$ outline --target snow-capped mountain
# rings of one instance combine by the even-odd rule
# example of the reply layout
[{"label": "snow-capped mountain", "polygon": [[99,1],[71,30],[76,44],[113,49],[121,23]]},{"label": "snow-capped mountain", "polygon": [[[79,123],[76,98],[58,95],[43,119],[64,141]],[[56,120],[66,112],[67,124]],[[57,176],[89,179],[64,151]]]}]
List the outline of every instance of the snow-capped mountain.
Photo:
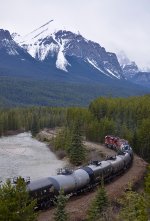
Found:
[{"label": "snow-capped mountain", "polygon": [[9,32],[9,31],[1,29],[0,30],[0,50],[6,51],[7,54],[12,55],[18,55],[18,50],[17,52],[18,45],[13,41]]},{"label": "snow-capped mountain", "polygon": [[122,50],[117,56],[123,72],[124,77],[128,80],[137,84],[142,85],[149,86],[150,84],[150,71],[142,71],[138,68],[137,64],[133,61],[130,61],[130,60]]},{"label": "snow-capped mountain", "polygon": [[14,66],[16,64],[13,62],[20,62],[20,64],[23,63],[29,62],[33,62],[34,60],[31,55],[27,53],[25,49],[18,45],[12,38],[9,31],[7,30],[0,29],[0,63],[1,64],[8,66],[10,69],[9,65],[9,61],[11,64],[12,62]]},{"label": "snow-capped mountain", "polygon": [[9,31],[1,29],[0,30],[0,53],[6,53],[7,55],[16,56],[20,57],[21,60],[21,56],[23,60],[24,56],[28,56],[30,57],[27,52],[14,41],[11,36],[9,32]]},{"label": "snow-capped mountain", "polygon": [[0,72],[7,73],[8,75],[8,72],[11,76],[15,75],[19,75],[20,77],[25,74],[26,76],[31,74],[31,72],[33,76],[35,74],[37,75],[41,66],[27,51],[16,43],[12,38],[9,31],[7,30],[0,29]]},{"label": "snow-capped mountain", "polygon": [[[99,96],[124,96],[144,94],[150,91],[144,87],[140,87],[133,83],[125,80],[122,69],[115,54],[114,53],[106,52],[105,48],[94,42],[86,39],[77,31],[66,31],[67,29],[56,26],[54,21],[51,20],[44,25],[27,35],[22,37],[16,33],[11,34],[6,30],[0,29],[0,103],[8,107],[21,105],[25,106],[29,105],[68,106],[74,106],[87,105],[95,98]],[[145,75],[145,79],[149,79],[149,75]]]},{"label": "snow-capped mountain", "polygon": [[88,40],[78,33],[74,33],[70,31],[67,31],[62,28],[56,28],[55,21],[51,20],[37,29],[26,35],[22,37],[16,34],[12,34],[13,39],[22,47],[34,58],[37,60],[48,63],[52,61],[54,62],[56,68],[68,72],[72,68],[74,68],[72,63],[70,62],[70,58],[75,58],[79,59],[88,65],[92,68],[101,73],[112,78],[123,79],[122,70],[115,54],[114,53],[106,52],[105,48],[101,47],[98,43]]},{"label": "snow-capped mountain", "polygon": [[128,79],[133,78],[139,71],[138,67],[134,61],[131,62],[123,66],[122,67],[123,72],[124,76]]},{"label": "snow-capped mountain", "polygon": [[126,78],[134,76],[135,74],[139,72],[139,69],[136,63],[135,62],[130,60],[125,53],[126,52],[121,51],[117,54],[118,60],[119,62],[123,71],[123,73]]},{"label": "snow-capped mountain", "polygon": [[133,60],[132,62],[131,62],[128,64],[127,64],[122,68],[124,72],[132,73],[136,73],[139,72],[139,69],[137,65]]}]

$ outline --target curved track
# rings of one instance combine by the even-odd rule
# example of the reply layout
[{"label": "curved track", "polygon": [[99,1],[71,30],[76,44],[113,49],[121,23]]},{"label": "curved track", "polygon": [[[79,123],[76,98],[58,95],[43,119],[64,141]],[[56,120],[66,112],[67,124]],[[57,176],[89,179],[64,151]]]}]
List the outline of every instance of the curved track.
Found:
[{"label": "curved track", "polygon": [[[134,158],[132,167],[124,174],[116,179],[111,183],[106,185],[106,189],[109,197],[112,200],[119,197],[124,191],[128,185],[129,182],[133,183],[133,185],[139,182],[143,177],[146,169],[147,163],[136,155],[134,155]],[[87,193],[83,195],[74,197],[70,199],[67,205],[67,210],[70,216],[70,221],[80,220],[84,219],[87,213],[88,208],[93,198],[95,197],[96,193],[96,188],[93,192]],[[101,145],[90,142],[85,142],[87,148],[91,148],[102,151],[105,155],[111,154],[115,152],[114,151],[108,149]],[[55,207],[44,212],[41,212],[38,218],[38,221],[53,221],[53,214],[55,210]]]}]

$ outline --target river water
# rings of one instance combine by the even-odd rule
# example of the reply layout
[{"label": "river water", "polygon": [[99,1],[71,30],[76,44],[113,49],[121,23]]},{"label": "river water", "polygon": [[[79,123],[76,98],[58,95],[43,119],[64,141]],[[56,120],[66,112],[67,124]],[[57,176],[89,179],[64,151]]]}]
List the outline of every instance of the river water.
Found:
[{"label": "river water", "polygon": [[65,166],[65,161],[59,160],[56,157],[54,153],[50,151],[46,144],[38,141],[35,139],[33,139],[30,133],[25,132],[17,135],[5,137],[0,138],[0,181],[5,181],[7,178],[11,178],[17,176],[21,176],[25,177],[30,176],[31,180],[33,180],[39,178],[48,176],[55,175],[57,171],[57,169]]}]

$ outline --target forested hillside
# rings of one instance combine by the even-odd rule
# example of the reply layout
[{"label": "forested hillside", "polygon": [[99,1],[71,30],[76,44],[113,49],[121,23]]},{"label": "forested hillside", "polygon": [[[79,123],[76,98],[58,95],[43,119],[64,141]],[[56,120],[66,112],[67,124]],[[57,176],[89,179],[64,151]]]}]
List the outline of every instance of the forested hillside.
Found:
[{"label": "forested hillside", "polygon": [[79,68],[74,72],[69,74],[63,73],[60,71],[55,72],[51,71],[51,73],[40,74],[40,69],[32,75],[29,74],[31,73],[25,74],[22,70],[14,71],[14,73],[9,73],[9,70],[5,69],[2,71],[0,68],[0,106],[5,108],[35,106],[51,106],[56,107],[79,106],[85,106],[87,107],[92,100],[100,96],[107,96],[111,95],[114,97],[122,96],[123,97],[134,96],[138,96],[146,94],[150,92],[150,88],[143,87],[129,82],[125,80],[115,80],[102,75],[95,72],[90,72],[86,71],[86,76]]},{"label": "forested hillside", "polygon": [[146,160],[150,161],[149,150],[150,152],[150,94],[145,96],[134,97],[126,98],[109,98],[101,97],[93,101],[89,106],[89,108],[81,108],[77,107],[63,108],[39,107],[24,108],[6,109],[0,109],[0,134],[3,135],[9,130],[15,130],[22,129],[27,131],[30,130],[35,134],[41,129],[46,127],[49,128],[53,128],[59,126],[71,127],[73,123],[80,119],[83,134],[88,140],[104,143],[104,136],[107,134],[112,134],[128,140],[136,153],[138,154]]},{"label": "forested hillside", "polygon": [[102,142],[103,138],[103,135],[110,133],[127,139],[130,143],[134,149],[134,151],[147,160],[150,159],[149,155],[150,147],[150,96],[149,95],[145,96],[139,97],[119,98],[114,99],[110,98],[106,99],[107,98],[100,98],[96,100],[91,103],[89,109],[91,113],[95,116],[96,121],[99,126],[99,130],[102,132],[98,141]]}]

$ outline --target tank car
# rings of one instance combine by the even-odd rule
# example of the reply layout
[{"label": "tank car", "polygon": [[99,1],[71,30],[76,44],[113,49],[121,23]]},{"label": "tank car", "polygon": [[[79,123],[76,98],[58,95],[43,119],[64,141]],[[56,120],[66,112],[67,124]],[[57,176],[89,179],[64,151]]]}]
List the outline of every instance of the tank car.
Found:
[{"label": "tank car", "polygon": [[76,194],[87,188],[90,182],[90,178],[88,174],[85,170],[81,169],[77,169],[77,170],[67,173],[69,172],[65,170],[58,174],[59,175],[39,179],[31,182],[27,185],[27,190],[29,194],[32,199],[37,199],[37,208],[41,209],[46,208],[53,204],[54,201],[60,190],[63,189],[65,194],[72,194],[70,195]]},{"label": "tank car", "polygon": [[82,169],[78,169],[69,174],[60,174],[56,176],[53,176],[49,178],[53,184],[58,194],[60,190],[63,189],[65,194],[73,194],[79,192],[83,189],[87,187],[90,182],[90,178],[88,173],[84,170]]},{"label": "tank car", "polygon": [[107,179],[111,173],[112,172],[112,168],[110,163],[106,161],[93,161],[92,163],[87,166],[82,169],[84,170],[88,173],[90,178],[91,178],[91,183],[97,184],[98,183],[103,179]]},{"label": "tank car", "polygon": [[51,181],[49,177],[45,177],[47,178],[42,178],[31,182],[27,184],[27,191],[28,191],[31,198],[37,200],[37,208],[40,209],[51,207],[49,206],[52,205],[54,200],[58,193],[57,192],[55,188],[55,187]]},{"label": "tank car", "polygon": [[112,175],[118,174],[117,173],[122,171],[124,167],[124,160],[122,156],[120,155],[116,155],[118,156],[112,157],[111,158],[107,160],[111,165],[112,169]]},{"label": "tank car", "polygon": [[132,160],[132,154],[129,153],[131,152],[127,153],[129,152],[125,152],[124,157],[124,167],[125,169],[129,168],[130,164],[131,166]]}]

